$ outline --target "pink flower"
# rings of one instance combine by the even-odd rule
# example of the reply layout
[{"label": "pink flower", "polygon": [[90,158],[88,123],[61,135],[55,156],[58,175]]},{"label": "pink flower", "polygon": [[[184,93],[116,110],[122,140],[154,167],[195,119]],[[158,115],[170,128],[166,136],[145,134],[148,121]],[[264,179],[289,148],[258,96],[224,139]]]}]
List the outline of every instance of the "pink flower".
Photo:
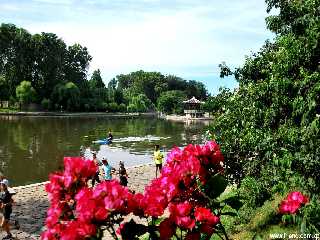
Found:
[{"label": "pink flower", "polygon": [[190,229],[194,228],[195,224],[195,220],[193,219],[189,216],[191,212],[192,206],[189,202],[185,201],[187,202],[176,204],[170,204],[169,206],[169,210],[171,214],[170,217],[177,225],[181,227],[186,229]]},{"label": "pink flower", "polygon": [[159,229],[160,235],[160,240],[164,240],[171,239],[171,238],[174,234],[176,230],[176,226],[174,224],[171,220],[171,219],[168,218],[164,220],[160,223]]},{"label": "pink flower", "polygon": [[192,207],[192,206],[189,202],[185,201],[185,202],[177,204],[170,204],[169,206],[169,210],[171,214],[171,215],[176,216],[188,216],[190,214]]},{"label": "pink flower", "polygon": [[195,220],[189,216],[184,216],[186,217],[176,217],[175,220],[176,224],[182,228],[185,229],[193,229],[195,226]]},{"label": "pink flower", "polygon": [[107,216],[108,216],[108,212],[104,207],[101,207],[97,208],[97,209],[94,214],[94,218],[98,221],[102,221],[106,220]]},{"label": "pink flower", "polygon": [[279,209],[279,213],[282,214],[294,214],[298,212],[298,211],[302,206],[303,205],[309,202],[309,199],[300,192],[292,192],[288,194],[287,198],[283,200],[280,204]]},{"label": "pink flower", "polygon": [[185,240],[200,240],[201,234],[200,236],[200,232],[188,232],[185,238]]},{"label": "pink flower", "polygon": [[305,204],[309,202],[309,200],[307,196],[305,196],[300,192],[292,192],[288,194],[287,199],[290,201],[296,201],[302,204]]},{"label": "pink flower", "polygon": [[212,235],[214,231],[214,229],[212,225],[205,223],[203,224],[201,224],[200,230],[201,232],[206,234],[208,235]]},{"label": "pink flower", "polygon": [[203,207],[200,207],[196,208],[194,215],[197,221],[202,222],[203,222],[207,223],[211,225],[215,225],[220,221],[219,217],[214,215],[209,209]]},{"label": "pink flower", "polygon": [[57,239],[53,233],[52,234],[49,230],[44,232],[41,234],[41,240],[57,240]]},{"label": "pink flower", "polygon": [[[94,236],[103,224],[113,224],[113,216],[120,216],[120,219],[131,213],[141,217],[146,216],[159,217],[168,209],[170,213],[169,217],[159,225],[160,239],[170,239],[174,234],[177,227],[187,230],[186,239],[200,239],[200,233],[212,234],[215,226],[219,221],[219,217],[214,215],[209,209],[205,208],[208,204],[208,200],[204,199],[199,184],[205,184],[210,175],[222,170],[223,157],[218,145],[214,142],[209,142],[204,145],[189,145],[183,149],[175,147],[168,155],[167,162],[158,178],[154,179],[145,189],[144,193],[132,194],[127,188],[120,185],[118,181],[105,181],[90,189],[87,183],[88,179],[96,173],[97,168],[93,161],[86,161],[80,157],[68,157],[64,158],[65,169],[63,173],[50,174],[50,183],[45,186],[49,196],[51,206],[48,211],[46,221],[47,231],[42,234],[42,239],[47,240],[56,239],[69,240],[88,239]],[[303,204],[307,202],[307,198],[296,192],[288,196],[288,200],[282,205],[281,212],[295,212],[297,207],[293,203]],[[127,226],[121,224],[118,233]]]},{"label": "pink flower", "polygon": [[93,236],[95,235],[97,230],[97,226],[96,226],[93,224],[86,223],[82,222],[78,222],[79,225],[78,226],[77,230],[78,234],[83,238],[81,239],[87,238],[91,236]]}]

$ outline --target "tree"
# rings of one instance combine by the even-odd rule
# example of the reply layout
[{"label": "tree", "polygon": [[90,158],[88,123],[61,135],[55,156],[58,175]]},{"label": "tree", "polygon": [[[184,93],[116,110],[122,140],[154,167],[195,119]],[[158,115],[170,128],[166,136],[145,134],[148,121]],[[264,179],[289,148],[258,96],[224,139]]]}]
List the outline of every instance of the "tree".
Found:
[{"label": "tree", "polygon": [[219,92],[216,96],[212,96],[208,97],[208,98],[203,106],[203,109],[209,112],[217,113],[218,112],[223,112],[227,110],[228,100],[231,97],[232,93],[228,88],[221,87],[220,89],[219,87]]},{"label": "tree", "polygon": [[6,24],[2,23],[0,27],[0,74],[4,76],[8,84],[9,90],[9,95],[14,97],[16,88],[20,83],[22,79],[29,81],[31,81],[32,72],[31,68],[33,61],[32,55],[33,53],[32,49],[31,34],[26,31],[25,29],[19,28],[12,24]]},{"label": "tree", "polygon": [[92,73],[92,74],[91,78],[89,82],[90,82],[90,85],[91,89],[101,88],[105,88],[105,85],[102,79],[100,70],[98,69],[96,70]]},{"label": "tree", "polygon": [[67,82],[65,86],[65,90],[66,108],[68,110],[76,110],[79,108],[80,102],[80,91],[78,87],[72,82]]},{"label": "tree", "polygon": [[186,95],[187,93],[188,98],[195,97],[198,99],[205,100],[207,97],[207,91],[205,86],[203,83],[192,80],[188,81],[185,91]]},{"label": "tree", "polygon": [[56,34],[50,33],[42,33],[40,34],[36,34],[32,36],[33,64],[31,65],[32,69],[32,82],[40,96],[40,98],[45,98],[49,97],[55,85],[61,82],[65,82],[65,74],[63,65],[66,59],[67,52],[66,45]]},{"label": "tree", "polygon": [[8,100],[10,96],[8,83],[7,82],[5,78],[3,77],[5,76],[0,75],[0,101]]},{"label": "tree", "polygon": [[172,113],[179,114],[183,113],[183,101],[186,100],[187,96],[186,95],[183,91],[174,90],[172,91],[168,91],[161,94],[158,100],[157,105],[159,111],[163,111],[162,112],[171,114]]},{"label": "tree", "polygon": [[80,104],[80,91],[78,87],[73,83],[69,82],[65,84],[57,84],[54,89],[51,96],[51,101],[55,103],[56,103],[56,109],[60,109],[60,107],[64,107],[62,108],[71,111],[76,110],[79,108]]},{"label": "tree", "polygon": [[18,87],[16,89],[16,93],[17,99],[18,99],[20,103],[26,104],[31,102],[35,100],[36,98],[36,92],[34,88],[32,87],[31,82],[27,81],[22,81]]},{"label": "tree", "polygon": [[140,94],[136,96],[133,96],[130,100],[128,107],[128,111],[131,112],[145,112],[152,108],[153,107],[151,102],[147,97],[147,96],[143,94]]},{"label": "tree", "polygon": [[[320,172],[316,169],[320,169],[320,81],[320,71],[319,67],[320,55],[320,35],[319,0],[292,1],[282,0],[267,0],[268,10],[277,9],[277,15],[267,17],[267,27],[277,35],[273,42],[267,41],[259,51],[246,58],[243,67],[231,71],[236,77],[239,82],[239,89],[230,96],[227,102],[228,110],[216,116],[215,120],[212,125],[213,132],[217,133],[217,139],[223,143],[222,147],[226,157],[226,164],[229,177],[239,184],[244,182],[250,178],[259,185],[260,193],[259,205],[279,191],[281,195],[293,189],[301,189],[309,193],[312,199],[318,199],[320,190]],[[316,217],[320,210],[319,204],[314,200],[311,204],[313,210],[305,213],[304,219],[309,220],[311,224],[307,226],[310,231],[319,231],[320,227]]]},{"label": "tree", "polygon": [[86,86],[82,83],[87,81],[86,77],[89,64],[92,59],[86,47],[84,47],[79,44],[75,44],[73,45],[68,47],[66,59],[64,66],[65,79],[68,81],[72,82],[78,86],[81,89]]}]

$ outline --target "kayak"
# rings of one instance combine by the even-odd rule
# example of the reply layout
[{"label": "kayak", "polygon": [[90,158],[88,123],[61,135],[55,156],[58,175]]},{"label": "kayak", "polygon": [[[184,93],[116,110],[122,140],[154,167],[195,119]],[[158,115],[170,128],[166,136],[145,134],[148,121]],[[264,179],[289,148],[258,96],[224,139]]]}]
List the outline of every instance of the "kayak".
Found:
[{"label": "kayak", "polygon": [[93,141],[93,143],[100,144],[106,144],[107,145],[112,143],[113,142],[107,139],[102,139],[100,140]]}]

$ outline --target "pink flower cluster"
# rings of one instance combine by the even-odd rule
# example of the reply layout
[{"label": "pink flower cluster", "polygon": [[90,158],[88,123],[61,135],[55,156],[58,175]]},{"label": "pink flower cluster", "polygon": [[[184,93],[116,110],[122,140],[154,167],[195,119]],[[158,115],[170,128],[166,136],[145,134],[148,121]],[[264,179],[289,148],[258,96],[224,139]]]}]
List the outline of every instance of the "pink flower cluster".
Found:
[{"label": "pink flower cluster", "polygon": [[309,201],[308,197],[304,195],[300,192],[296,191],[297,192],[292,192],[288,194],[287,198],[282,201],[279,207],[279,213],[282,214],[293,214],[297,213],[300,208],[304,205],[309,202]]},{"label": "pink flower cluster", "polygon": [[[215,226],[221,220],[209,208],[209,199],[200,189],[212,175],[223,171],[223,157],[218,145],[214,142],[209,142],[204,145],[189,145],[183,149],[175,148],[168,155],[167,162],[158,178],[154,179],[145,189],[144,194],[139,193],[135,194],[131,193],[128,188],[120,185],[118,181],[105,181],[90,189],[87,184],[89,178],[95,174],[97,169],[94,163],[80,158],[64,158],[65,169],[63,173],[55,173],[50,175],[50,183],[46,185],[51,205],[47,214],[46,225],[47,229],[42,235],[42,240],[52,240],[56,239],[67,240],[77,240],[100,236],[102,226],[109,226],[128,214],[132,213],[137,216],[157,218],[163,215],[167,208],[169,217],[161,222],[159,229],[161,239],[170,239],[175,233],[178,227],[186,232],[186,239],[200,239],[200,233],[213,234]],[[117,232],[121,234],[131,224],[122,224]]]},{"label": "pink flower cluster", "polygon": [[48,209],[46,222],[47,230],[42,235],[42,239],[59,239],[64,240],[79,239],[83,239],[88,236],[92,236],[96,234],[97,228],[94,224],[84,221],[80,218],[76,218],[74,209],[75,205],[75,197],[79,190],[87,186],[87,180],[94,175],[97,169],[93,161],[87,161],[80,157],[66,157],[64,160],[65,171],[62,173],[57,172],[49,176],[50,183],[46,184],[46,189],[50,202],[50,208]]},{"label": "pink flower cluster", "polygon": [[145,209],[145,214],[149,216],[156,217],[162,216],[168,206],[170,216],[160,224],[160,239],[166,239],[172,237],[177,227],[185,230],[194,237],[201,235],[194,233],[204,232],[202,233],[212,234],[215,226],[219,221],[219,217],[214,215],[210,209],[206,208],[208,205],[208,200],[200,189],[211,176],[219,172],[223,171],[223,156],[218,145],[214,142],[209,142],[203,146],[197,145],[189,145],[183,149],[175,148],[169,153],[165,167],[163,169],[159,178],[153,180],[150,185],[146,187],[144,195]]}]

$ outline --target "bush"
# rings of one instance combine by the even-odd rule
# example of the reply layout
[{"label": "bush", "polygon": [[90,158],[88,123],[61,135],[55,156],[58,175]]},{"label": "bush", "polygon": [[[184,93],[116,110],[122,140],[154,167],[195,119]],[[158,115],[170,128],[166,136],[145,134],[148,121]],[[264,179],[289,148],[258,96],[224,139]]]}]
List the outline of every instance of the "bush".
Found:
[{"label": "bush", "polygon": [[[267,0],[268,9],[278,8],[277,15],[268,17],[267,22],[268,28],[277,34],[273,43],[267,41],[260,51],[247,58],[242,67],[233,71],[235,76],[239,83],[239,87],[227,100],[226,111],[216,115],[211,129],[217,136],[217,140],[222,143],[222,148],[226,158],[227,174],[231,180],[238,184],[245,178],[252,177],[267,193],[263,198],[294,189],[300,189],[314,197],[319,197],[320,187],[320,146],[320,86],[319,51],[314,49],[320,49],[320,39],[318,33],[320,29],[320,20],[316,12],[318,8],[318,1],[275,1]],[[222,75],[229,75],[231,71],[222,71]],[[252,194],[255,201],[259,192]],[[294,15],[294,19],[288,21]]]},{"label": "bush", "polygon": [[[222,212],[221,208],[227,204],[230,199],[218,200],[219,196],[224,192],[228,183],[221,173],[223,169],[222,167],[223,157],[218,145],[214,142],[208,142],[204,145],[189,145],[183,149],[176,147],[168,155],[166,163],[160,176],[152,181],[145,189],[144,193],[133,193],[126,187],[121,186],[117,180],[105,181],[92,188],[88,188],[88,180],[97,172],[97,167],[93,161],[88,161],[79,157],[68,157],[64,159],[65,172],[57,172],[50,175],[50,182],[46,186],[50,201],[50,207],[46,221],[47,229],[42,235],[42,239],[62,239],[66,238],[79,239],[103,239],[103,229],[107,229],[114,239],[136,239],[147,234],[155,240],[175,238],[178,233],[179,239],[198,239],[202,236],[208,239],[214,234],[218,234],[228,238],[224,228],[220,221],[220,215],[230,215],[230,212]],[[133,217],[130,221],[126,220],[130,214],[143,219],[150,218],[150,222],[146,224],[137,223]],[[115,232],[115,227],[119,228]]]},{"label": "bush", "polygon": [[59,106],[58,107],[57,110],[60,110],[60,106],[62,106],[62,108],[67,110],[70,111],[78,110],[80,106],[80,91],[78,87],[73,83],[69,82],[65,84],[58,84],[55,86],[51,96],[51,101],[55,103],[55,107]]},{"label": "bush", "polygon": [[49,110],[51,104],[49,99],[44,98],[41,102],[41,106],[44,108],[42,109]]},{"label": "bush", "polygon": [[27,81],[23,81],[17,86],[16,90],[16,94],[17,98],[20,103],[27,104],[32,102],[36,100],[36,92],[34,88],[32,87],[31,82]]},{"label": "bush", "polygon": [[176,91],[169,91],[162,93],[158,99],[157,103],[157,107],[159,111],[170,114],[174,113],[175,114],[182,114],[183,112],[183,101],[185,101],[187,97],[185,93],[182,91],[174,90]]},{"label": "bush", "polygon": [[108,110],[111,112],[118,112],[119,111],[119,107],[117,103],[113,102],[111,103],[109,103],[108,106]]},{"label": "bush", "polygon": [[125,104],[123,103],[122,102],[119,106],[119,112],[126,112],[127,110],[127,108]]},{"label": "bush", "polygon": [[129,101],[129,106],[128,104],[127,111],[130,112],[145,112],[153,108],[153,104],[151,102],[147,97],[145,94],[140,94],[135,96],[134,97],[133,95]]}]

